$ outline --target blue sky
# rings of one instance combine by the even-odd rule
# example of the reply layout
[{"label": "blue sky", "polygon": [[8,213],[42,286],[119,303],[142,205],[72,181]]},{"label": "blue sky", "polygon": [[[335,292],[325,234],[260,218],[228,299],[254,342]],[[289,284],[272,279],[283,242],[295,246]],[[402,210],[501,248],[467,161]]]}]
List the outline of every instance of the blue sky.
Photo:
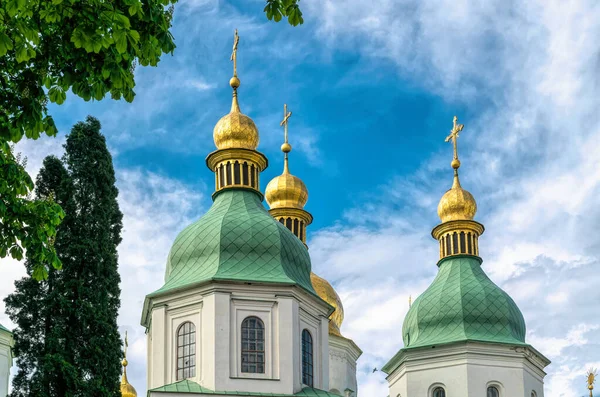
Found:
[{"label": "blue sky", "polygon": [[[342,5],[334,0],[302,1],[305,24],[297,28],[265,21],[262,1],[180,0],[176,7],[173,32],[177,46],[174,56],[164,56],[157,68],[136,68],[137,95],[133,104],[112,101],[86,102],[71,96],[64,105],[50,108],[61,131],[57,138],[19,144],[29,159],[30,172],[36,173],[45,154],[60,154],[64,136],[73,124],[90,114],[100,119],[115,161],[124,220],[124,239],[119,249],[123,293],[119,325],[131,335],[130,379],[140,393],[145,390],[145,338],[139,322],[143,296],[161,285],[167,252],[177,233],[208,209],[215,178],[203,162],[213,148],[212,128],[230,108],[231,46],[235,27],[241,36],[239,49],[240,109],[254,119],[262,136],[259,149],[269,157],[270,167],[262,174],[262,187],[282,170],[280,119],[286,102],[294,113],[290,124],[291,172],[303,179],[310,190],[307,208],[316,218],[308,233],[313,269],[336,285],[347,311],[342,333],[354,339],[365,352],[359,364],[359,391],[363,397],[388,395],[383,374],[373,373],[402,346],[400,330],[410,296],[416,297],[433,281],[438,246],[429,234],[438,221],[436,211],[438,200],[451,183],[451,146],[444,142],[455,113],[466,126],[459,141],[462,185],[474,194],[480,208],[476,218],[487,227],[480,246],[486,273],[512,296],[526,316],[528,341],[552,360],[546,380],[546,397],[576,397],[585,394],[585,369],[600,366],[599,272],[600,250],[597,234],[598,196],[600,192],[599,49],[593,42],[600,34],[600,6],[593,1],[491,1],[484,3],[468,0],[346,0]],[[1,295],[11,293],[13,280],[22,275],[20,264],[2,261],[8,275],[0,284]],[[0,322],[12,325],[2,313]]]}]

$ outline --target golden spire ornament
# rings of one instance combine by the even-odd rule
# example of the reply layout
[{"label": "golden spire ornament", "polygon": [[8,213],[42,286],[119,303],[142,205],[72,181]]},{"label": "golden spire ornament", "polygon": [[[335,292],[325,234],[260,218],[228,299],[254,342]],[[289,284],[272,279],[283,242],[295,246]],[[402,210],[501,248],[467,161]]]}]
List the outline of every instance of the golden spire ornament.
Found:
[{"label": "golden spire ornament", "polygon": [[445,138],[445,142],[452,142],[453,148],[453,158],[451,163],[454,173],[452,187],[442,197],[438,206],[438,215],[442,223],[433,229],[432,235],[440,244],[440,259],[453,255],[472,255],[479,256],[478,239],[484,230],[484,226],[473,220],[477,210],[476,202],[471,193],[461,187],[458,175],[458,169],[461,164],[458,156],[457,141],[460,132],[464,129],[464,125],[458,123],[458,118],[454,115],[453,125],[449,135]]},{"label": "golden spire ornament", "polygon": [[596,375],[597,377],[596,369],[592,368],[588,371],[587,376],[587,383],[588,389],[590,393],[588,396],[593,397],[593,391]]},{"label": "golden spire ornament", "polygon": [[288,164],[288,153],[291,152],[292,148],[288,141],[288,125],[289,119],[292,115],[292,111],[288,111],[287,104],[284,104],[284,119],[280,122],[280,126],[284,126],[284,142],[281,147],[282,152],[284,152],[284,173],[289,173]]},{"label": "golden spire ornament", "polygon": [[124,357],[122,361],[123,373],[120,386],[121,396],[124,397],[137,397],[137,393],[135,389],[128,381],[127,377],[126,368],[128,364],[127,358],[128,340],[127,331],[125,332],[124,347]]},{"label": "golden spire ornament", "polygon": [[235,29],[234,34],[234,42],[232,52],[230,59],[233,63],[233,76],[237,77],[237,50],[239,42],[239,38],[238,31],[239,30]]},{"label": "golden spire ornament", "polygon": [[453,121],[453,127],[448,136],[446,137],[445,142],[452,141],[453,147],[453,160],[451,164],[453,169],[457,170],[460,166],[460,162],[458,158],[457,141],[459,134],[463,129],[464,125],[457,123],[458,119],[457,116],[454,116]]}]

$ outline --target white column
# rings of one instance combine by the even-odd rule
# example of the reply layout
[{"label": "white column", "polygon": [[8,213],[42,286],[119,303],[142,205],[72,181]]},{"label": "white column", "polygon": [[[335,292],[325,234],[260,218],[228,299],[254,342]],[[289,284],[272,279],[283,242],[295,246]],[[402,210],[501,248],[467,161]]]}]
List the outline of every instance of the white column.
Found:
[{"label": "white column", "polygon": [[166,370],[165,366],[167,358],[166,355],[166,349],[168,341],[166,339],[166,306],[159,306],[152,309],[152,317],[150,329],[150,339],[151,349],[149,349],[148,354],[149,367],[151,367],[151,373],[150,373],[147,381],[148,389],[150,389],[162,386],[166,384]]}]

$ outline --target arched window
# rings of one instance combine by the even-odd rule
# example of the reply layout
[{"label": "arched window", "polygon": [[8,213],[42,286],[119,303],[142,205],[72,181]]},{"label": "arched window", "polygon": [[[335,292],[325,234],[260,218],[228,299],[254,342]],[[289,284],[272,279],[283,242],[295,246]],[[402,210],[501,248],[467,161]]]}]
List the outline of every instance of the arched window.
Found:
[{"label": "arched window", "polygon": [[472,254],[472,240],[471,233],[468,233],[467,236],[468,254]]},{"label": "arched window", "polygon": [[311,334],[308,330],[304,329],[302,332],[302,383],[310,387],[313,387],[313,342]]},{"label": "arched window", "polygon": [[453,254],[458,254],[459,249],[458,242],[458,235],[455,231],[452,236],[453,252]]},{"label": "arched window", "polygon": [[231,164],[229,161],[226,165],[226,183],[228,186],[232,184],[232,179]]},{"label": "arched window", "polygon": [[224,167],[222,163],[219,167],[219,172],[218,170],[219,177],[219,181],[220,183],[219,188],[221,188],[226,185],[225,184],[224,171]]},{"label": "arched window", "polygon": [[255,187],[256,189],[256,185],[255,174],[256,176],[255,166],[253,165],[251,165],[251,172],[250,170],[251,181],[250,183],[251,187]]},{"label": "arched window", "polygon": [[531,392],[531,397],[537,397],[537,393],[534,391]]},{"label": "arched window", "polygon": [[448,234],[445,236],[446,240],[446,255],[451,255],[451,241],[450,234]]},{"label": "arched window", "polygon": [[495,386],[489,386],[487,390],[487,397],[500,397],[500,394],[498,388]]},{"label": "arched window", "polygon": [[195,376],[196,344],[196,333],[194,324],[190,322],[184,322],[179,328],[177,332],[177,380],[181,380]]},{"label": "arched window", "polygon": [[247,317],[242,324],[242,350],[241,371],[244,373],[265,373],[265,343],[264,324],[258,317]]},{"label": "arched window", "polygon": [[241,175],[240,164],[237,160],[234,164],[234,184],[239,185],[241,184]]},{"label": "arched window", "polygon": [[466,249],[465,232],[460,231],[460,253],[466,253]]},{"label": "arched window", "polygon": [[242,184],[246,186],[250,185],[249,184],[249,179],[248,175],[249,171],[248,163],[246,162],[243,163],[242,172]]},{"label": "arched window", "polygon": [[436,387],[433,392],[432,395],[432,397],[446,397],[445,392],[445,390],[441,387]]}]

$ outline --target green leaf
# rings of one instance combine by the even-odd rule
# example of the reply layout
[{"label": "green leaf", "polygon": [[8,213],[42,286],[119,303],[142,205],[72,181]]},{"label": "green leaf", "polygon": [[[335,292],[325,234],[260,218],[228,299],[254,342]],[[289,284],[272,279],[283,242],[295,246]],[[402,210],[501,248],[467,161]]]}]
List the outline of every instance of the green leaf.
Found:
[{"label": "green leaf", "polygon": [[50,89],[52,85],[52,78],[48,76],[45,76],[43,80],[43,85],[48,89]]},{"label": "green leaf", "polygon": [[57,86],[54,86],[49,90],[48,95],[51,102],[56,103],[60,105],[66,100],[66,94],[61,87]]},{"label": "green leaf", "polygon": [[130,30],[129,33],[129,37],[136,43],[138,43],[140,39],[140,37],[139,33],[135,30]]},{"label": "green leaf", "polygon": [[0,32],[0,56],[5,56],[8,51],[13,49],[13,43],[11,39],[4,32]]},{"label": "green leaf", "polygon": [[117,51],[121,54],[125,53],[125,52],[127,49],[127,38],[124,34],[115,40]]},{"label": "green leaf", "polygon": [[36,263],[32,275],[33,278],[38,281],[46,280],[48,276],[48,272],[46,268],[43,264],[39,263]]}]

